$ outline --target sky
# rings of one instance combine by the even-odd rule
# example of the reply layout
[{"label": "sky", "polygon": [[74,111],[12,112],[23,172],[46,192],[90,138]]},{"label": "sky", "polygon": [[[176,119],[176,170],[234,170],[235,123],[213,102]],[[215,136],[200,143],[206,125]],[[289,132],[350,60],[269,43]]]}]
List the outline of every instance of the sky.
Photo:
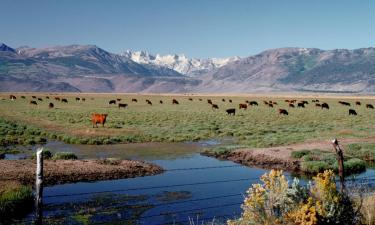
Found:
[{"label": "sky", "polygon": [[0,41],[14,48],[21,46],[44,47],[59,45],[82,44],[93,44],[113,53],[120,53],[126,50],[144,50],[154,54],[161,54],[182,53],[189,57],[204,58],[212,57],[245,56],[253,55],[270,48],[291,47],[311,47],[323,49],[375,47],[375,1],[370,0],[252,0],[97,0],[0,0]]}]

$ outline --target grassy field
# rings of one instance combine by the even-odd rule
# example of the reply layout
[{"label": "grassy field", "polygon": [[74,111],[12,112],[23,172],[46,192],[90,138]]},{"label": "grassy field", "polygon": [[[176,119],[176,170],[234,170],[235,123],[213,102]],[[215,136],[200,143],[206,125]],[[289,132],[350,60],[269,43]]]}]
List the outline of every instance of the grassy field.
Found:
[{"label": "grassy field", "polygon": [[[375,137],[375,110],[367,109],[364,104],[369,103],[375,105],[375,98],[369,97],[365,99],[344,97],[317,97],[275,96],[190,96],[178,95],[174,96],[158,95],[93,94],[64,94],[31,93],[27,94],[16,94],[17,100],[13,101],[9,100],[9,94],[0,94],[0,118],[0,145],[44,143],[48,138],[60,140],[69,143],[92,144],[105,144],[135,142],[171,142],[190,141],[233,136],[236,144],[252,147],[266,147],[301,142],[307,139],[357,137]],[[108,114],[107,122],[104,127],[92,128],[90,115],[95,112]],[[308,100],[309,104],[304,108],[289,108],[284,99]],[[247,101],[258,101],[259,106],[251,106],[246,110],[238,110],[238,104]],[[117,105],[108,105],[110,99],[122,98],[121,103],[127,103],[128,107],[124,109],[118,109]],[[318,98],[321,102],[326,102],[331,106],[329,110],[318,108],[310,100]],[[279,103],[272,108],[264,104],[263,100],[271,100]],[[219,110],[213,110],[206,100],[210,99],[219,106]],[[229,108],[236,108],[236,116],[230,116],[224,111]],[[283,116],[278,114],[278,108],[288,109],[289,115]],[[57,96],[67,98],[69,103],[62,103],[53,99]],[[348,116],[348,108],[357,110],[358,116]],[[352,103],[351,107],[340,105],[338,100],[342,100]],[[76,102],[75,97],[86,97],[86,102]],[[37,100],[38,106],[30,105],[29,100]],[[32,99],[31,94],[40,97],[43,101]],[[172,105],[173,97],[179,101],[179,105]],[[50,102],[54,103],[55,109],[47,108]],[[146,103],[146,98],[153,102],[152,107]],[[362,106],[354,106],[357,100],[362,102]],[[131,102],[131,98],[136,98],[138,102]],[[27,96],[22,100],[21,95]],[[187,100],[192,97],[193,101]],[[158,103],[162,100],[163,104]]]}]

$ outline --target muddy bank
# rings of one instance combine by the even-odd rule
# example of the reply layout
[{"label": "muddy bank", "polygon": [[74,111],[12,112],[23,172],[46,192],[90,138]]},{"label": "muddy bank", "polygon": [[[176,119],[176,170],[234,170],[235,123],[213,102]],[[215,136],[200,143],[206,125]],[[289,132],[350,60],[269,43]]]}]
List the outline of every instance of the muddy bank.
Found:
[{"label": "muddy bank", "polygon": [[[105,161],[107,160],[44,160],[44,185],[51,185],[84,181],[92,181],[116,179],[131,178],[141,176],[155,175],[163,172],[162,168],[156,165],[139,161],[129,160]],[[35,160],[0,160],[0,180],[16,180],[26,184],[33,184],[35,181],[35,176],[36,164]]]},{"label": "muddy bank", "polygon": [[265,169],[277,169],[294,172],[300,172],[300,161],[298,160],[275,157],[265,154],[260,154],[259,152],[255,152],[250,150],[237,150],[231,152],[221,153],[210,152],[208,151],[201,154],[210,157],[214,157],[221,160],[229,160],[246,166],[253,167],[257,167]]}]

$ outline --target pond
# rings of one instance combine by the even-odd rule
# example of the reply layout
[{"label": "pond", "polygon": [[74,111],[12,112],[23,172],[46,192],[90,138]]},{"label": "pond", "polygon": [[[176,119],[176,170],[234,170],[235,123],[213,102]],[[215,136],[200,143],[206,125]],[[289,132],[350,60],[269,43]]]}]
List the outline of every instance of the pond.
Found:
[{"label": "pond", "polygon": [[[44,189],[44,214],[46,223],[90,224],[95,223],[150,224],[199,224],[212,221],[221,222],[238,217],[241,212],[241,205],[248,189],[252,183],[258,183],[260,176],[267,172],[267,170],[242,166],[229,161],[223,161],[200,155],[199,152],[210,147],[230,143],[230,139],[222,142],[212,141],[185,143],[152,143],[97,146],[81,145],[71,145],[58,142],[49,142],[45,147],[52,151],[68,151],[76,153],[79,158],[104,158],[111,157],[115,158],[145,160],[161,166],[167,171],[159,175],[126,179],[92,182],[83,182],[51,186]],[[367,170],[362,176],[375,176],[375,170]],[[285,173],[289,180],[293,178],[291,174]],[[306,183],[306,179],[301,178],[301,183]],[[29,218],[33,217],[30,213]]]}]

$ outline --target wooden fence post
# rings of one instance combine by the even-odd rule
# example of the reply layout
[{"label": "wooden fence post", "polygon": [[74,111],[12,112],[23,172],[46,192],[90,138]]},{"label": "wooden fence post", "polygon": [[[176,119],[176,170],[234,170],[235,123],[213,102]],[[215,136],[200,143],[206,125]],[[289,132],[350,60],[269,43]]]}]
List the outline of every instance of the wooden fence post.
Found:
[{"label": "wooden fence post", "polygon": [[344,168],[344,158],[343,151],[340,147],[337,139],[334,139],[332,142],[333,146],[335,150],[338,164],[338,167],[341,186],[341,191],[342,193],[345,189],[345,185]]},{"label": "wooden fence post", "polygon": [[42,224],[42,216],[43,218],[42,211],[42,206],[43,186],[43,148],[38,148],[36,154],[37,161],[36,176],[36,190],[35,203],[36,213],[35,218],[36,216],[35,224]]}]

